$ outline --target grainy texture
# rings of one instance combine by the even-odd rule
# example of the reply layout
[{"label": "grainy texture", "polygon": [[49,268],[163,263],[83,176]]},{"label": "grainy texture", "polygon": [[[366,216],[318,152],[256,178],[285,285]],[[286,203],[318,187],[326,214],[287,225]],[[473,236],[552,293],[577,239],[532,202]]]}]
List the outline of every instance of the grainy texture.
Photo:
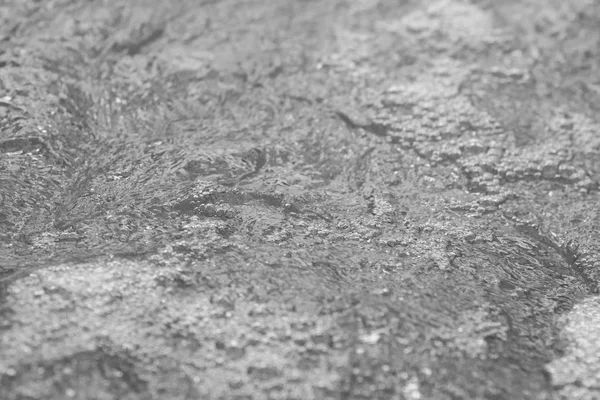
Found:
[{"label": "grainy texture", "polygon": [[599,399],[597,373],[599,253],[600,103],[600,1],[466,1],[328,0],[233,1],[13,0],[0,2],[0,399],[20,399]]}]

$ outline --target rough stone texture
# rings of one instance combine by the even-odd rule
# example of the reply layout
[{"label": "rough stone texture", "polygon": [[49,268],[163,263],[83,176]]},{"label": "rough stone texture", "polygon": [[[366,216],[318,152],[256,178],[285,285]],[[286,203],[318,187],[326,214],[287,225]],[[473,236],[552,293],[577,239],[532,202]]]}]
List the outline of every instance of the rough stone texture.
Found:
[{"label": "rough stone texture", "polygon": [[600,2],[596,0],[461,1],[333,0],[232,1],[12,0],[0,2],[0,399],[600,399],[598,377],[598,268],[600,151]]},{"label": "rough stone texture", "polygon": [[600,301],[597,296],[586,300],[580,304],[576,305],[569,316],[569,321],[564,332],[567,340],[571,341],[570,351],[563,357],[552,362],[547,368],[552,375],[553,385],[562,391],[565,397],[573,399],[593,399],[598,398],[600,390],[600,343],[598,339],[600,332]]}]

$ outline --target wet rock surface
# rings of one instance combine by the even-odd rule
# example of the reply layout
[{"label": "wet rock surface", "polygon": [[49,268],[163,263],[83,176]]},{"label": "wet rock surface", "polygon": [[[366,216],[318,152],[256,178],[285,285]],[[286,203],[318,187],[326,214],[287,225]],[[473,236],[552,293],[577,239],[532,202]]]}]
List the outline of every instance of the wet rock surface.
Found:
[{"label": "wet rock surface", "polygon": [[0,390],[2,399],[598,399],[598,281],[598,182],[600,175],[600,88],[597,76],[600,59],[600,3],[596,1],[310,1],[85,1],[4,1],[0,6]]}]

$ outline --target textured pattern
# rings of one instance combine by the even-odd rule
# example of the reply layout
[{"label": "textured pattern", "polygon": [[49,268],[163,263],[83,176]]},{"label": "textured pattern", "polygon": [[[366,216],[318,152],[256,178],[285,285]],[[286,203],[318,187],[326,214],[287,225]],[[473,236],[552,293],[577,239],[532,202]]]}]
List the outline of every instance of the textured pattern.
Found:
[{"label": "textured pattern", "polygon": [[0,1],[0,399],[591,399],[600,397],[597,375],[597,291],[600,280],[598,186],[600,179],[600,3],[596,0],[554,1],[378,0],[68,1]]}]

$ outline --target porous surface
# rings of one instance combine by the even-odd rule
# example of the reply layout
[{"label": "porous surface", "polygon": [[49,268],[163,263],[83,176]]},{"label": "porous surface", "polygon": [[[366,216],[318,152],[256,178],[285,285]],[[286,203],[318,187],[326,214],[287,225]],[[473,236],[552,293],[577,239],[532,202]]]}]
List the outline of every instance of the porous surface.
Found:
[{"label": "porous surface", "polygon": [[600,194],[600,2],[596,0],[551,1],[433,0],[263,0],[133,0],[9,0],[0,2],[0,400],[65,399],[299,399],[600,399],[600,300],[596,296],[600,279]]}]

